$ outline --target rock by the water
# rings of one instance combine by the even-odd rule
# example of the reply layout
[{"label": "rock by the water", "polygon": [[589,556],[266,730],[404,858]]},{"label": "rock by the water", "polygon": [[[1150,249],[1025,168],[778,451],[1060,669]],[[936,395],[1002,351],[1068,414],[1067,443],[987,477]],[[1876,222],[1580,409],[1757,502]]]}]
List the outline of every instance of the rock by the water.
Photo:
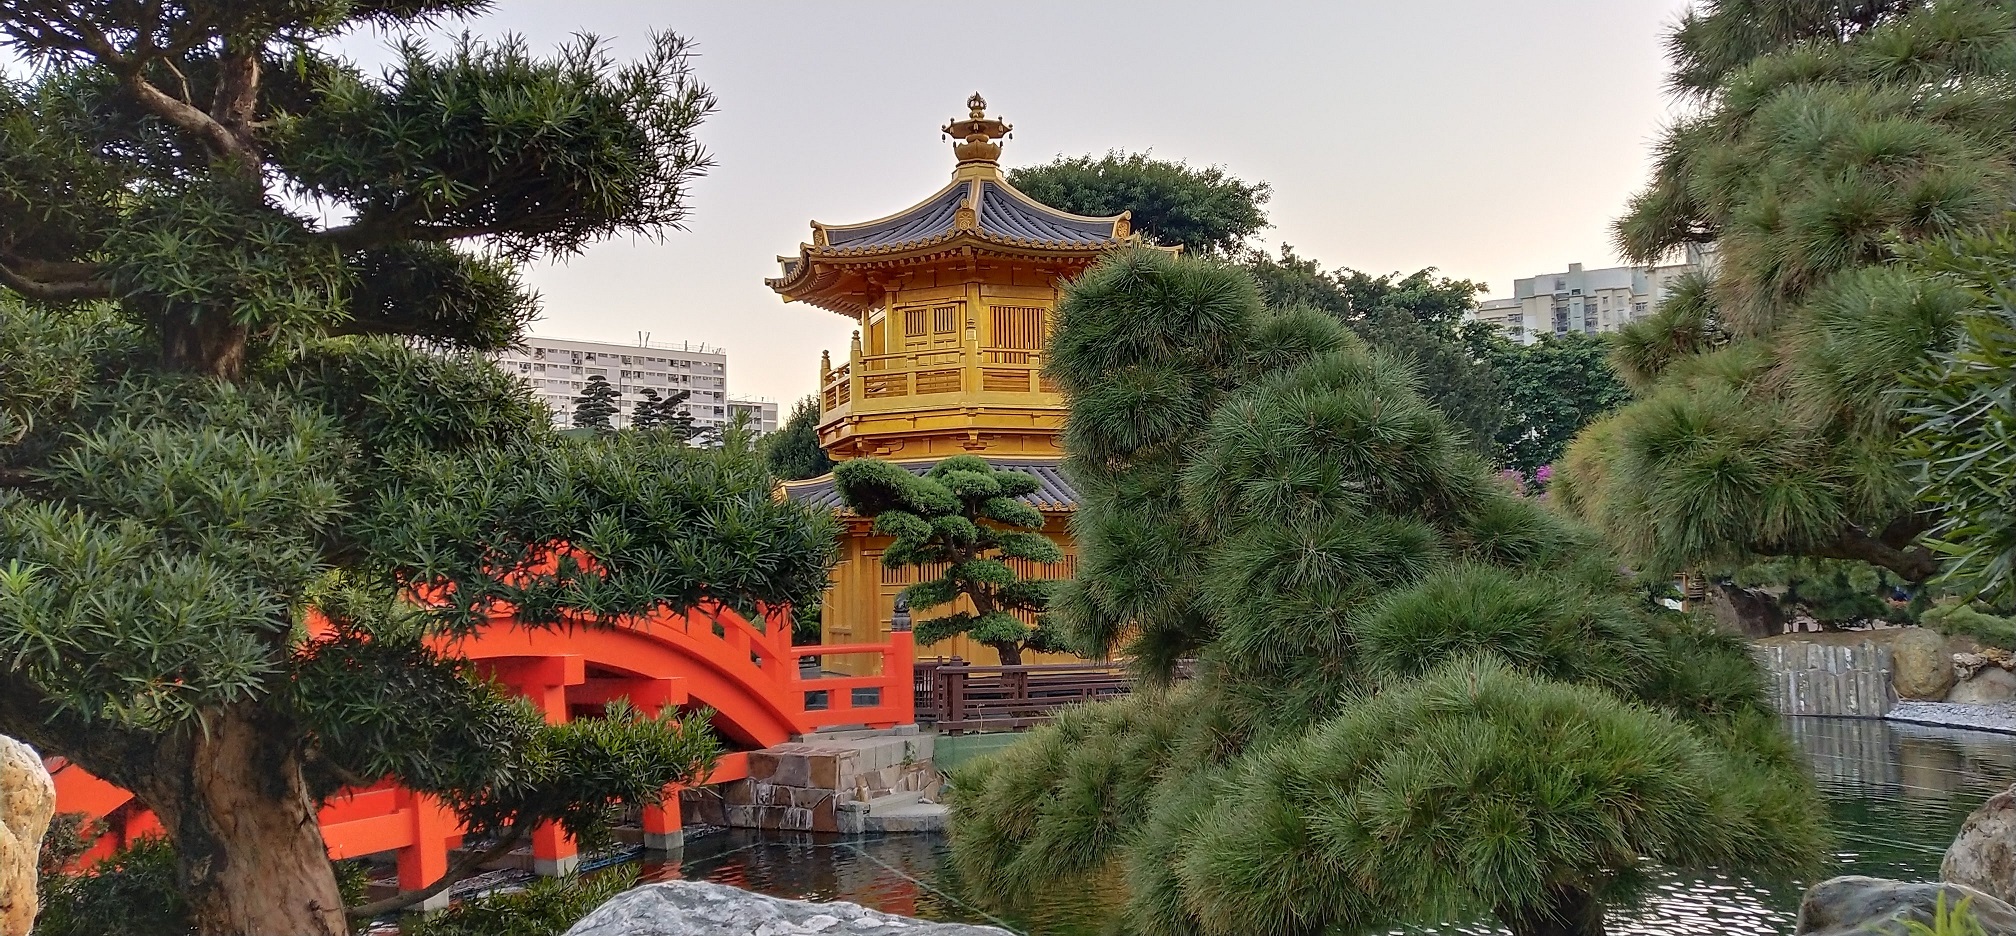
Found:
[{"label": "rock by the water", "polygon": [[1907,628],[1898,633],[1890,642],[1892,657],[1892,683],[1900,700],[1939,701],[1945,699],[1956,678],[1946,638],[1935,631],[1925,628]]},{"label": "rock by the water", "polygon": [[566,932],[565,936],[895,936],[1011,936],[1008,931],[992,927],[929,922],[883,913],[847,902],[819,903],[781,899],[708,882],[674,881],[645,885],[616,896],[587,915]]},{"label": "rock by the water", "polygon": [[1910,883],[1859,876],[1843,876],[1822,882],[1807,890],[1801,904],[1794,936],[1871,936],[1875,934],[1904,934],[1908,921],[1931,925],[1942,894],[1947,908],[1956,907],[1964,900],[1987,936],[2016,936],[2016,907],[1967,885],[1948,883]]},{"label": "rock by the water", "polygon": [[1940,876],[1942,880],[1975,888],[2002,900],[2016,903],[2016,786],[1990,798],[1968,816],[1942,862]]},{"label": "rock by the water", "polygon": [[29,746],[6,736],[0,736],[0,936],[27,936],[38,910],[37,869],[41,844],[56,806],[54,784],[39,755]]},{"label": "rock by the water", "polygon": [[1948,694],[1946,701],[1953,703],[1976,704],[2005,702],[2016,700],[2016,675],[1997,667],[1986,667],[1978,671],[1970,678],[1956,683]]}]

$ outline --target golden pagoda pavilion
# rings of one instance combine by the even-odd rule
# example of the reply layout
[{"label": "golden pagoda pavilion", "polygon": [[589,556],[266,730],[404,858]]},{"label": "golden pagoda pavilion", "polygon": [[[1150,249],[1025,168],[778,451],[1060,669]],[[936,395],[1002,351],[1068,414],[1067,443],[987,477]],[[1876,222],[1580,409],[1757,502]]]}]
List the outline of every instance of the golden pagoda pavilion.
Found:
[{"label": "golden pagoda pavilion", "polygon": [[[819,442],[835,461],[864,456],[888,459],[920,473],[940,458],[963,453],[979,454],[999,468],[1030,472],[1042,483],[1026,500],[1045,514],[1045,532],[1062,546],[1066,558],[1058,565],[1017,570],[1028,577],[1068,578],[1075,561],[1066,524],[1077,497],[1058,470],[1066,403],[1040,372],[1062,282],[1081,273],[1108,250],[1141,244],[1126,215],[1087,218],[1053,209],[1016,190],[1003,176],[997,159],[1012,125],[986,115],[986,101],[977,93],[968,101],[969,115],[944,126],[958,160],[949,183],[919,203],[880,219],[847,225],[811,223],[811,239],[792,256],[780,256],[781,275],[765,282],[787,301],[803,301],[859,322],[846,361],[835,367],[828,353],[819,364]],[[844,512],[830,476],[785,484],[787,497],[840,509],[847,528],[841,561],[822,609],[825,643],[872,643],[887,639],[897,594],[917,580],[915,569],[884,569],[879,560],[888,539],[869,535],[869,522]],[[920,656],[958,656],[979,664],[999,662],[993,650],[961,636],[918,650]],[[845,672],[845,660],[828,664]]]}]

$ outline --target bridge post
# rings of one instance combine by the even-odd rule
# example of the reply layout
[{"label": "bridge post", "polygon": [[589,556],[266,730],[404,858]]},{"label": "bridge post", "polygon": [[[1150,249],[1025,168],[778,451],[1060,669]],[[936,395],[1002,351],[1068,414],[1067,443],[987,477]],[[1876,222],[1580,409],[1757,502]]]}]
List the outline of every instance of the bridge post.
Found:
[{"label": "bridge post", "polygon": [[[566,692],[568,686],[586,684],[585,661],[581,655],[568,654],[544,657],[518,671],[524,682],[517,688],[538,703],[549,725],[569,721]],[[571,873],[579,867],[577,843],[555,823],[543,823],[532,831],[533,871],[542,876],[561,876]]]},{"label": "bridge post", "polygon": [[[447,873],[449,860],[447,840],[455,826],[451,817],[432,796],[415,793],[400,786],[395,793],[395,806],[409,816],[412,833],[411,843],[397,852],[397,880],[400,891],[416,891],[432,885]],[[422,914],[446,910],[450,902],[449,892],[443,891],[413,907]]]},{"label": "bridge post", "polygon": [[644,845],[647,849],[667,851],[683,849],[683,830],[677,788],[668,790],[667,800],[662,804],[643,807],[641,818]]}]

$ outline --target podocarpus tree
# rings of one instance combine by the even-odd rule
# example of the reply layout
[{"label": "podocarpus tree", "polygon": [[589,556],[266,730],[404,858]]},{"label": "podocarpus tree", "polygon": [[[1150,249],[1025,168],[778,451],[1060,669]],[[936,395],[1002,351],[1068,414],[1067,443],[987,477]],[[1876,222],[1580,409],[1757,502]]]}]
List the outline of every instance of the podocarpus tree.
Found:
[{"label": "podocarpus tree", "polygon": [[1655,865],[1773,871],[1810,867],[1824,852],[1810,782],[1763,696],[1763,676],[1738,640],[1644,602],[1590,533],[1499,486],[1445,418],[1415,392],[1411,373],[1318,311],[1266,311],[1250,277],[1237,268],[1144,252],[1110,258],[1067,288],[1046,372],[1068,393],[1067,468],[1082,497],[1074,526],[1080,565],[1051,608],[1082,654],[1121,648],[1151,684],[1194,657],[1196,676],[1172,687],[1077,709],[955,778],[953,852],[967,878],[1002,895],[1028,894],[1119,865],[1127,888],[1124,929],[1139,934],[1342,934],[1492,915],[1520,936],[1602,933],[1604,910],[1628,906]]},{"label": "podocarpus tree", "polygon": [[1041,532],[1044,522],[1040,511],[1016,499],[1036,491],[1040,482],[1028,473],[998,469],[978,456],[964,455],[942,459],[920,476],[890,462],[866,458],[843,462],[834,469],[835,482],[845,504],[858,515],[873,519],[873,533],[894,538],[880,559],[886,567],[942,568],[943,572],[902,592],[914,613],[966,602],[951,612],[916,619],[915,636],[919,643],[930,644],[962,634],[997,651],[1003,665],[1020,665],[1022,649],[1056,649],[1049,632],[1022,619],[1045,611],[1054,582],[1020,576],[1009,562],[1052,564],[1063,558],[1057,545]]},{"label": "podocarpus tree", "polygon": [[1654,316],[1625,330],[1615,360],[1640,399],[1587,430],[1569,450],[1553,490],[1649,572],[1742,564],[1762,555],[1874,563],[1916,583],[1938,569],[1920,536],[1941,520],[1919,500],[1911,455],[1899,439],[1904,382],[1953,345],[1961,315],[1978,301],[1961,284],[1912,258],[1925,247],[1999,218],[2016,201],[2016,6],[2001,0],[1848,3],[1732,2],[1703,3],[1674,36],[1674,84],[1700,106],[1665,135],[1651,183],[1617,225],[1618,240],[1631,259],[1648,263],[1690,244],[1713,244],[1719,263],[1712,276],[1679,286]]},{"label": "podocarpus tree", "polygon": [[[544,60],[515,43],[403,47],[398,67],[374,79],[318,49],[317,41],[346,29],[407,26],[484,8],[478,0],[0,3],[0,36],[36,70],[0,84],[0,315],[0,727],[131,791],[163,821],[196,927],[205,934],[342,934],[345,914],[316,823],[317,806],[336,789],[388,779],[441,797],[471,826],[471,841],[510,841],[539,820],[592,836],[618,801],[645,801],[704,768],[715,747],[701,719],[617,710],[612,718],[553,727],[438,648],[444,639],[481,630],[502,602],[529,626],[584,625],[653,609],[724,605],[750,610],[817,595],[833,556],[831,519],[773,499],[769,474],[746,448],[705,454],[651,434],[564,440],[520,385],[476,354],[514,341],[534,307],[515,277],[516,260],[569,253],[604,235],[659,232],[683,218],[685,186],[707,163],[692,134],[713,100],[690,76],[683,42],[663,35],[641,61],[618,66],[587,38]],[[342,221],[325,225],[288,206],[307,203]]]}]

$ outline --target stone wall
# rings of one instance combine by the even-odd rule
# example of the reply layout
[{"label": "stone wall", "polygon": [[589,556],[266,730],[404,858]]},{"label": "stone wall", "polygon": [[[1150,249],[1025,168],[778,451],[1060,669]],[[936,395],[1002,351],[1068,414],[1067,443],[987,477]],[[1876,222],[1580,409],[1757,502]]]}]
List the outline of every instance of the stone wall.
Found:
[{"label": "stone wall", "polygon": [[1893,664],[1890,648],[1870,642],[1848,645],[1795,641],[1759,643],[1754,650],[1770,676],[1773,699],[1780,712],[1792,715],[1865,717],[1883,717],[1896,701],[1892,681]]},{"label": "stone wall", "polygon": [[935,798],[941,778],[932,761],[933,735],[912,733],[850,738],[811,739],[778,745],[748,754],[749,778],[681,792],[680,803],[683,823],[778,830],[828,832],[859,832],[869,803],[898,794],[917,794]]}]

